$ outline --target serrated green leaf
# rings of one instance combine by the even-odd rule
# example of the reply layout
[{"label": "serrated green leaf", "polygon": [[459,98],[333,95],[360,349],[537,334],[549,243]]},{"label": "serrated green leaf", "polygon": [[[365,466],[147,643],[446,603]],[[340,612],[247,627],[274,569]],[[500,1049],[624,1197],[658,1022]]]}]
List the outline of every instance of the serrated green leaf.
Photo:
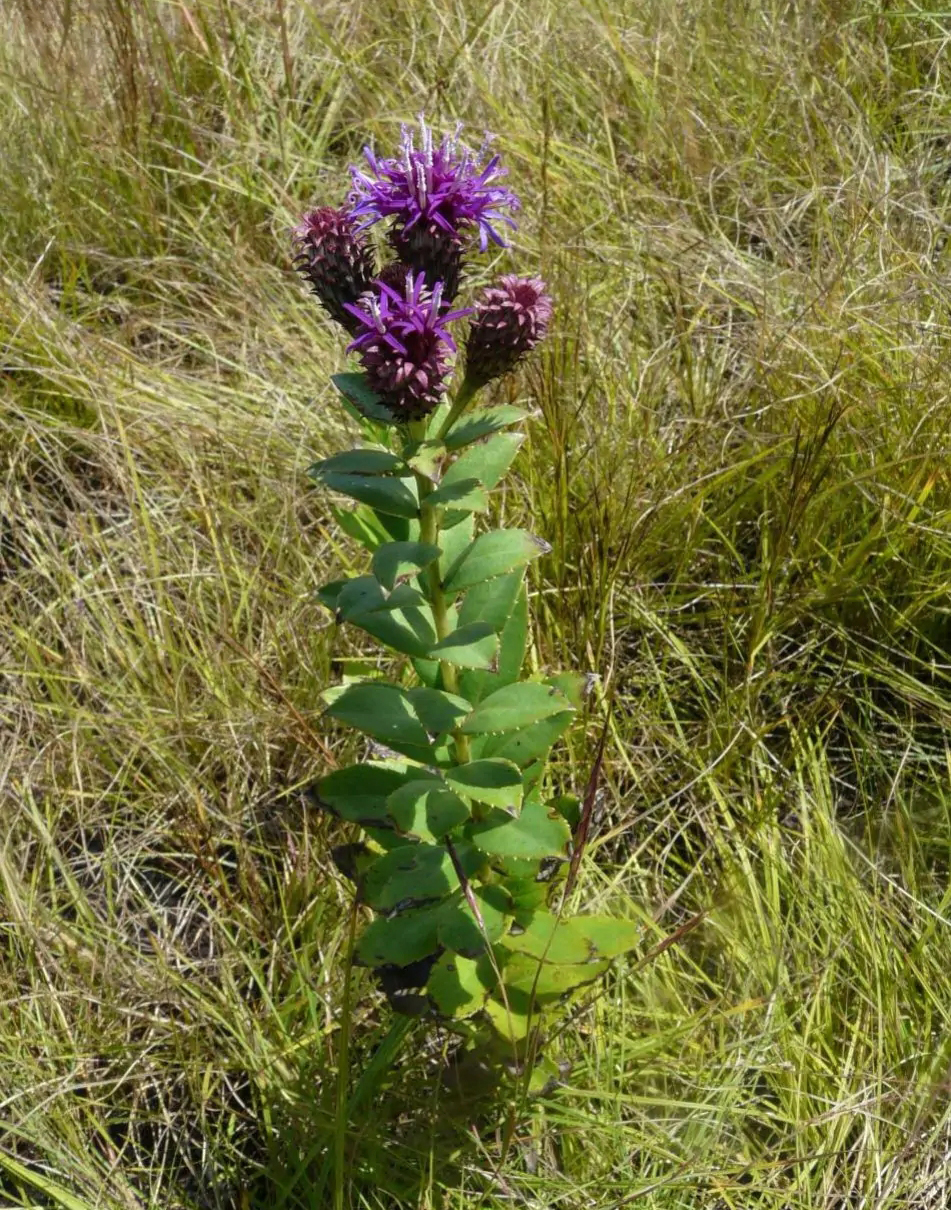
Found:
[{"label": "serrated green leaf", "polygon": [[431,610],[422,595],[407,585],[401,585],[387,597],[374,575],[356,578],[339,594],[337,602],[338,611],[347,621],[368,633],[395,651],[414,657],[425,657],[436,640],[435,625]]},{"label": "serrated green leaf", "polygon": [[507,879],[505,885],[512,898],[513,908],[517,911],[533,910],[544,907],[550,898],[551,883],[546,881],[539,881],[533,877],[525,879]]},{"label": "serrated green leaf", "polygon": [[338,391],[359,415],[383,426],[390,426],[396,423],[394,415],[382,402],[379,396],[369,388],[365,374],[353,372],[333,374],[331,380]]},{"label": "serrated green leaf", "polygon": [[492,855],[539,859],[547,857],[563,857],[570,839],[570,831],[561,816],[550,817],[544,804],[526,800],[519,815],[514,818],[496,807],[482,820],[472,823],[467,830],[468,837],[483,852]]},{"label": "serrated green leaf", "polygon": [[418,718],[426,729],[434,735],[444,734],[455,729],[462,718],[467,717],[472,705],[467,700],[444,691],[425,687],[409,690],[407,696]]},{"label": "serrated green leaf", "polygon": [[337,688],[324,691],[324,700],[328,702],[327,715],[356,728],[395,748],[406,744],[428,749],[430,742],[429,732],[418,717],[407,691],[393,685],[384,683],[352,684],[341,691]]},{"label": "serrated green leaf", "polygon": [[565,711],[568,704],[563,695],[552,687],[534,682],[519,682],[497,690],[484,699],[460,725],[460,730],[465,734],[475,735],[485,733],[508,732],[522,729],[538,721]]},{"label": "serrated green leaf", "polygon": [[445,776],[447,783],[463,795],[476,801],[502,807],[518,807],[522,797],[522,782],[520,770],[510,762],[502,760],[476,760],[447,770]]},{"label": "serrated green leaf", "polygon": [[547,802],[549,810],[556,811],[565,821],[573,831],[578,825],[581,817],[581,799],[576,795],[572,794],[558,795]]},{"label": "serrated green leaf", "polygon": [[425,841],[438,841],[470,817],[470,809],[464,800],[441,782],[432,778],[427,778],[408,782],[394,790],[387,800],[387,810],[401,833],[411,835]]},{"label": "serrated green leaf", "polygon": [[506,890],[497,884],[469,890],[478,911],[478,920],[462,888],[439,908],[438,938],[446,949],[474,959],[501,938],[508,927],[512,912],[511,901]]},{"label": "serrated green leaf", "polygon": [[426,504],[432,507],[451,507],[455,510],[468,512],[483,511],[488,507],[488,498],[482,486],[476,478],[441,484],[439,488],[426,497]]},{"label": "serrated green leaf", "polygon": [[522,931],[506,936],[501,943],[507,948],[558,964],[584,963],[593,960],[608,960],[637,948],[643,942],[644,928],[631,921],[604,916],[579,916],[561,920],[547,912],[537,910],[517,913],[517,924]]},{"label": "serrated green leaf", "polygon": [[467,590],[460,606],[458,618],[460,626],[480,622],[488,623],[496,632],[502,632],[515,609],[524,580],[525,568],[521,567],[514,571],[474,585]]},{"label": "serrated green leaf", "polygon": [[510,734],[493,735],[488,738],[481,752],[482,756],[509,760],[523,769],[547,752],[571,724],[575,716],[574,710],[565,710]]},{"label": "serrated green leaf", "polygon": [[545,678],[545,683],[552,685],[560,690],[576,708],[581,708],[592,684],[592,677],[583,673],[571,672],[561,672]]},{"label": "serrated green leaf", "polygon": [[518,912],[513,930],[500,941],[505,948],[556,964],[577,964],[600,958],[609,958],[637,945],[640,933],[636,926],[624,927],[630,923],[595,917],[561,919],[546,911],[537,910],[529,912]]},{"label": "serrated green leaf", "polygon": [[524,582],[514,608],[500,636],[500,647],[498,668],[489,684],[496,684],[500,687],[518,680],[525,657],[528,643],[529,621],[529,614],[527,593]]},{"label": "serrated green leaf", "polygon": [[401,609],[420,606],[427,603],[426,597],[410,583],[406,582],[396,585],[386,598],[385,602],[376,608],[382,609]]},{"label": "serrated green leaf", "polygon": [[448,951],[435,964],[428,980],[426,990],[438,1012],[447,1018],[462,1019],[473,1015],[481,1009],[490,991],[497,983],[497,976],[487,955],[473,960]]},{"label": "serrated green leaf", "polygon": [[445,575],[444,588],[446,592],[455,593],[492,578],[510,572],[547,553],[551,549],[548,544],[525,530],[493,530],[479,535],[456,559]]},{"label": "serrated green leaf", "polygon": [[499,645],[499,638],[487,623],[474,623],[467,626],[458,627],[438,643],[434,644],[427,654],[431,658],[445,661],[457,667],[483,669],[490,669],[495,666]]},{"label": "serrated green leaf", "polygon": [[483,408],[462,418],[445,438],[446,447],[450,450],[456,450],[510,426],[526,418],[530,413],[511,405],[504,405],[496,408]]},{"label": "serrated green leaf", "polygon": [[365,827],[392,826],[387,813],[387,798],[407,781],[409,776],[404,769],[377,762],[367,762],[335,771],[320,779],[313,788],[312,795],[319,806],[348,821]]},{"label": "serrated green leaf", "polygon": [[438,687],[441,683],[441,668],[438,661],[414,658],[412,662],[414,670],[421,683],[426,687]]},{"label": "serrated green leaf", "polygon": [[338,598],[341,591],[350,581],[346,579],[342,579],[329,582],[318,589],[316,595],[318,600],[327,608],[333,612],[336,612]]},{"label": "serrated green leaf", "polygon": [[515,1043],[523,1041],[528,1035],[530,1030],[538,1026],[539,1020],[538,1014],[530,1014],[518,1011],[510,1004],[505,1004],[492,995],[484,1004],[484,1012],[493,1027],[504,1040]]},{"label": "serrated green leaf", "polygon": [[604,974],[611,964],[606,960],[576,964],[540,964],[538,959],[526,954],[513,953],[504,968],[503,982],[509,1002],[517,1010],[525,1011],[532,1002],[543,1003],[558,999],[569,992],[594,981]]},{"label": "serrated green leaf", "polygon": [[373,508],[376,512],[404,518],[416,518],[419,511],[419,501],[415,478],[378,478],[338,472],[328,472],[321,477],[321,484],[327,488],[350,497]]},{"label": "serrated green leaf", "polygon": [[327,473],[344,473],[368,476],[377,476],[390,475],[401,471],[405,473],[406,465],[400,457],[388,450],[369,448],[357,448],[350,451],[342,452],[316,462],[309,467],[307,473],[315,482],[322,483]]},{"label": "serrated green leaf", "polygon": [[[342,531],[371,552],[384,543],[391,541],[394,536],[383,523],[380,517],[370,509],[362,505],[352,510],[331,505],[330,512]],[[408,529],[408,520],[399,519],[402,526]],[[407,534],[397,535],[404,538]]]},{"label": "serrated green leaf", "polygon": [[383,591],[375,577],[370,574],[350,579],[341,589],[336,599],[336,610],[345,621],[385,602]]},{"label": "serrated green leaf", "polygon": [[510,466],[524,440],[524,433],[499,433],[486,441],[470,447],[445,471],[441,482],[443,486],[468,480],[480,483],[488,490],[496,486]]},{"label": "serrated green leaf", "polygon": [[476,704],[501,687],[518,681],[527,648],[529,628],[529,616],[527,594],[523,583],[514,608],[500,634],[497,665],[493,670],[470,672],[460,683],[460,687],[467,697]]},{"label": "serrated green leaf", "polygon": [[434,545],[420,542],[392,542],[379,547],[374,553],[371,566],[374,575],[385,588],[392,590],[401,577],[413,575],[424,569],[440,556],[440,548]]},{"label": "serrated green leaf", "polygon": [[450,524],[448,518],[444,518],[444,522],[439,534],[439,544],[442,552],[438,563],[440,579],[444,579],[448,570],[473,540],[475,523],[473,514],[467,512],[461,520],[455,520]]},{"label": "serrated green leaf", "polygon": [[375,968],[387,965],[402,967],[418,961],[436,952],[439,947],[437,933],[441,907],[429,907],[407,911],[388,917],[378,917],[369,924],[360,936],[355,952],[356,960],[362,965]]},{"label": "serrated green leaf", "polygon": [[441,441],[427,440],[418,444],[407,452],[407,463],[411,468],[427,478],[432,479],[439,463],[446,453],[446,447]]},{"label": "serrated green leaf", "polygon": [[[377,911],[392,912],[438,899],[458,889],[459,880],[449,853],[444,848],[424,843],[403,845],[377,858],[365,873],[363,881],[363,892],[366,902]],[[484,859],[469,845],[459,844],[455,849],[467,878],[473,875]]]}]

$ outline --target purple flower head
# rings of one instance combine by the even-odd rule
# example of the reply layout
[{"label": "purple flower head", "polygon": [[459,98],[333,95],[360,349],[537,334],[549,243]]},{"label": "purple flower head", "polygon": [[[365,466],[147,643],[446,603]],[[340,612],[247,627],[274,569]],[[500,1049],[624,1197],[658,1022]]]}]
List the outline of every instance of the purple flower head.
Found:
[{"label": "purple flower head", "polygon": [[426,285],[424,275],[408,272],[402,293],[382,279],[376,282],[377,290],[366,293],[357,305],[349,304],[346,309],[357,322],[356,337],[347,349],[358,353],[370,387],[399,420],[417,419],[433,411],[441,401],[446,389],[452,355],[456,350],[456,345],[446,326],[450,321],[469,314],[469,310],[445,311],[442,300],[443,283],[437,281],[430,290]]},{"label": "purple flower head", "polygon": [[320,302],[333,319],[341,324],[352,334],[355,330],[355,321],[345,308],[354,302],[369,288],[375,272],[373,257],[354,221],[347,212],[324,206],[307,212],[293,232],[296,253],[295,268],[307,279]]},{"label": "purple flower head", "polygon": [[519,203],[515,194],[497,182],[506,174],[497,154],[486,161],[489,138],[476,153],[459,140],[461,125],[435,147],[431,130],[420,116],[420,148],[415,147],[413,129],[403,126],[400,157],[379,160],[370,148],[364,149],[369,172],[352,167],[351,215],[360,222],[361,228],[394,216],[398,233],[422,230],[432,239],[458,240],[467,229],[478,228],[481,250],[486,250],[489,240],[499,245],[506,243],[494,225],[503,222],[514,228],[514,221],[502,212],[518,210]]},{"label": "purple flower head", "polygon": [[553,312],[552,302],[541,279],[504,275],[496,285],[485,290],[475,307],[466,348],[466,376],[473,384],[482,385],[508,372],[544,338]]}]

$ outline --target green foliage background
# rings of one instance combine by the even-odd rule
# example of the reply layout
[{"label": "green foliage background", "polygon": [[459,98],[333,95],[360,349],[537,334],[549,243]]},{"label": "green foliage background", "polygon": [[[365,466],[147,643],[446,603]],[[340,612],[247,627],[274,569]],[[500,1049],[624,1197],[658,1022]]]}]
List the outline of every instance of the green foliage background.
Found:
[{"label": "green foliage background", "polygon": [[[621,1207],[938,1207],[948,1200],[951,979],[949,727],[949,181],[948,15],[938,6],[839,0],[735,3],[724,0],[399,0],[0,0],[0,1058],[0,1199],[10,1206],[105,1207]],[[344,366],[338,339],[290,272],[287,230],[305,204],[342,200],[343,169],[369,137],[386,144],[423,107],[433,120],[496,130],[524,204],[517,265],[538,267],[556,293],[557,331],[533,365],[496,392],[496,403],[530,401],[540,410],[500,501],[500,517],[553,543],[532,573],[533,669],[595,671],[618,688],[599,816],[573,909],[641,920],[645,941],[568,1020],[551,1053],[574,1064],[567,1087],[543,1100],[459,1107],[439,1090],[439,1041],[387,1051],[388,1014],[362,971],[345,998],[351,898],[328,856],[345,831],[308,810],[302,792],[323,771],[354,756],[354,740],[317,717],[334,662],[373,651],[332,628],[313,591],[361,567],[303,468],[350,443],[327,380]],[[583,786],[599,734],[597,711],[556,761],[566,790]]]}]

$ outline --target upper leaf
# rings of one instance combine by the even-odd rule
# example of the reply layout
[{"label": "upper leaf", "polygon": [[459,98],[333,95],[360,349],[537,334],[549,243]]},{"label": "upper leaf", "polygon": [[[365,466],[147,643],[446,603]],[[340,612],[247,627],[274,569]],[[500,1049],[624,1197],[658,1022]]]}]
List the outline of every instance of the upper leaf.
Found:
[{"label": "upper leaf", "polygon": [[[459,887],[459,879],[451,857],[445,848],[424,843],[404,845],[378,857],[363,876],[363,891],[366,902],[378,911],[392,912],[441,898]],[[466,877],[471,877],[485,860],[469,845],[458,845],[456,851]]]},{"label": "upper leaf", "polygon": [[499,433],[487,441],[470,447],[445,472],[442,479],[442,487],[471,479],[481,483],[487,489],[492,489],[501,479],[511,464],[524,440],[524,433]]},{"label": "upper leaf", "polygon": [[392,589],[400,578],[414,574],[424,569],[440,556],[440,548],[434,545],[420,542],[392,542],[379,547],[374,553],[371,564],[373,574],[385,588]]},{"label": "upper leaf", "polygon": [[346,402],[355,410],[359,417],[363,417],[381,426],[391,426],[396,422],[392,411],[383,404],[379,396],[372,391],[367,384],[366,374],[349,372],[332,375],[331,380]]},{"label": "upper leaf", "polygon": [[331,505],[330,511],[341,530],[371,552],[383,544],[395,540],[404,540],[410,537],[411,527],[419,523],[405,518],[376,513],[364,505],[358,505],[354,510]]},{"label": "upper leaf", "polygon": [[387,800],[387,809],[400,832],[414,836],[426,841],[439,841],[449,832],[468,819],[470,815],[469,807],[458,794],[454,793],[438,780],[429,777],[408,782],[394,790]]},{"label": "upper leaf", "polygon": [[484,488],[476,478],[454,480],[447,483],[444,479],[440,486],[425,499],[428,506],[435,507],[451,506],[455,512],[484,511],[488,506],[488,498]]},{"label": "upper leaf", "polygon": [[431,611],[423,596],[409,585],[400,585],[388,596],[374,575],[368,575],[352,579],[337,595],[335,603],[338,616],[359,627],[394,650],[412,657],[424,657],[436,641],[435,625]]},{"label": "upper leaf", "polygon": [[[522,583],[515,605],[499,635],[499,650],[495,667],[489,671],[474,671],[466,673],[460,682],[460,689],[474,702],[478,702],[497,689],[518,680],[524,660],[528,642],[528,610],[527,593]],[[490,583],[503,582],[511,578],[506,576]]]},{"label": "upper leaf", "polygon": [[447,592],[455,593],[523,566],[549,551],[551,546],[523,530],[497,530],[481,534],[461,552],[447,572],[444,579],[444,587]]},{"label": "upper leaf", "polygon": [[308,470],[307,474],[317,482],[322,482],[325,474],[337,472],[350,473],[367,476],[378,476],[389,475],[406,469],[403,460],[395,454],[387,450],[365,447],[339,453],[328,458],[314,463]]},{"label": "upper leaf", "polygon": [[533,1002],[542,1003],[560,998],[564,994],[599,978],[608,968],[610,962],[606,960],[574,964],[540,964],[538,959],[526,954],[513,953],[504,970],[504,984],[509,1002],[516,1011],[525,1009]]},{"label": "upper leaf", "polygon": [[453,450],[459,449],[481,438],[506,428],[526,418],[530,413],[511,405],[505,405],[497,407],[480,409],[462,418],[444,439],[448,449]]},{"label": "upper leaf", "polygon": [[466,591],[459,609],[459,625],[465,625],[475,622],[487,622],[497,633],[503,630],[515,607],[525,575],[524,566],[516,570],[472,586]]},{"label": "upper leaf", "polygon": [[481,751],[482,756],[509,760],[523,769],[545,754],[572,723],[575,714],[574,709],[568,708],[521,729],[509,733],[492,735],[488,737]]},{"label": "upper leaf", "polygon": [[448,951],[436,962],[427,984],[427,992],[439,1012],[445,1017],[460,1019],[471,1016],[481,1009],[491,989],[497,985],[498,979],[488,955],[483,955],[475,959],[470,959]]},{"label": "upper leaf", "polygon": [[535,682],[522,682],[505,686],[486,697],[461,724],[462,733],[474,735],[485,733],[514,731],[572,708],[562,693],[553,687]]},{"label": "upper leaf", "polygon": [[464,698],[434,688],[422,687],[409,690],[406,695],[421,722],[434,736],[454,730],[462,719],[471,711],[471,704]]},{"label": "upper leaf", "polygon": [[391,965],[400,967],[409,965],[436,952],[439,947],[437,932],[440,916],[440,907],[429,907],[402,912],[396,916],[375,918],[363,932],[356,947],[355,956],[359,963],[372,967]]},{"label": "upper leaf", "polygon": [[320,481],[323,486],[346,495],[371,507],[378,512],[405,518],[416,518],[419,511],[419,500],[415,478],[385,478],[331,471],[321,474]]},{"label": "upper leaf", "polygon": [[438,937],[441,944],[456,953],[475,958],[502,937],[511,919],[512,905],[506,890],[497,884],[470,889],[470,896],[465,895],[461,889],[439,907]]},{"label": "upper leaf", "polygon": [[325,691],[322,696],[328,703],[326,714],[352,726],[392,746],[404,745],[429,746],[431,736],[419,719],[405,690],[395,685],[384,683],[358,683],[340,689],[336,687]]},{"label": "upper leaf", "polygon": [[332,772],[320,780],[313,789],[313,795],[318,805],[348,821],[366,827],[392,827],[386,805],[388,797],[411,777],[418,776],[420,769],[408,774],[404,766],[372,762],[367,762]]},{"label": "upper leaf", "polygon": [[491,669],[495,667],[499,648],[499,637],[487,623],[474,623],[466,626],[459,626],[439,642],[433,645],[429,653],[432,658],[445,661],[458,667],[473,669]]}]

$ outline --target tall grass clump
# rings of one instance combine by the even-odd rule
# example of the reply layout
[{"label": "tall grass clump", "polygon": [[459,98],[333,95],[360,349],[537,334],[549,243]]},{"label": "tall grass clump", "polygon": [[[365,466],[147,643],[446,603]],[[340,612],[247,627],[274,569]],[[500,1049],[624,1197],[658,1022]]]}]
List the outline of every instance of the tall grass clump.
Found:
[{"label": "tall grass clump", "polygon": [[[539,1205],[930,1208],[948,1201],[949,792],[948,188],[946,18],[936,5],[655,3],[272,3],[250,0],[0,0],[0,208],[0,1202],[18,1207],[382,1207]],[[523,201],[513,246],[473,260],[457,307],[514,273],[543,278],[555,317],[533,356],[483,388],[485,407],[526,409],[525,440],[488,504],[487,525],[542,534],[551,547],[524,576],[533,625],[520,675],[539,685],[558,669],[602,678],[546,766],[552,794],[584,796],[605,735],[586,848],[564,912],[636,924],[637,944],[547,1023],[544,1054],[571,1077],[545,1091],[481,1089],[442,1079],[455,1050],[453,1030],[412,1024],[404,1045],[373,973],[350,958],[368,921],[332,853],[358,841],[353,826],[313,807],[313,789],[361,757],[352,734],[324,714],[323,693],[367,674],[394,675],[372,638],[336,623],[317,597],[322,585],[365,574],[365,557],[303,469],[351,447],[358,422],[340,410],[330,378],[348,369],[335,325],[295,283],[287,236],[304,210],[332,199],[364,145],[386,149],[420,109],[440,128],[491,129]]]}]

